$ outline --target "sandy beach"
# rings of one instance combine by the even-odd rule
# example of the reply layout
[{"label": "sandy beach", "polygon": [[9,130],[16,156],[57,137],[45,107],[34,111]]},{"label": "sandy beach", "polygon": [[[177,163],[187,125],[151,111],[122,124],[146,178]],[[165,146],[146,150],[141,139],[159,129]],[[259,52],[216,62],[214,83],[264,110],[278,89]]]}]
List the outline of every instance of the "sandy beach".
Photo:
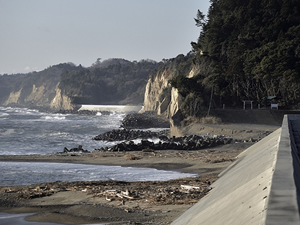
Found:
[{"label": "sandy beach", "polygon": [[146,167],[164,170],[172,170],[189,173],[196,173],[197,177],[159,182],[131,182],[109,181],[73,182],[58,182],[16,187],[0,187],[0,212],[17,213],[36,213],[25,218],[29,221],[50,222],[65,224],[99,224],[103,223],[118,224],[169,224],[209,192],[211,183],[217,179],[220,172],[233,162],[238,154],[273,131],[279,128],[279,126],[233,124],[204,126],[200,124],[194,124],[181,131],[185,134],[219,134],[231,136],[234,140],[232,143],[202,150],[188,151],[171,150],[139,152],[110,152],[88,153],[79,155],[70,154],[37,155],[15,156],[0,156],[0,161],[53,162],[62,162],[107,165],[116,165],[134,167]]}]

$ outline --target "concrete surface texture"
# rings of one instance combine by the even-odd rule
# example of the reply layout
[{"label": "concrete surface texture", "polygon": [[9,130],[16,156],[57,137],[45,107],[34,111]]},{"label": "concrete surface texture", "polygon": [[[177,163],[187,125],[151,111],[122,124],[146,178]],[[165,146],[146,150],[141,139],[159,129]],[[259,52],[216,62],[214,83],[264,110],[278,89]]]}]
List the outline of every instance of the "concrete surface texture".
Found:
[{"label": "concrete surface texture", "polygon": [[[172,225],[213,225],[229,225],[266,224],[267,215],[270,195],[272,182],[277,160],[282,128],[280,128],[259,142],[250,147],[238,156],[235,162],[220,174],[220,178],[212,185],[212,189],[207,196],[202,199],[173,222]],[[290,220],[296,223],[280,223],[283,224],[299,224],[298,211],[292,210],[292,212]],[[288,169],[289,176],[294,173],[289,167]],[[289,158],[289,162],[292,166],[291,158]],[[275,208],[271,213],[276,213]],[[272,194],[276,193],[273,189]],[[284,188],[290,189],[289,186]]]},{"label": "concrete surface texture", "polygon": [[142,108],[142,106],[138,106],[122,105],[81,105],[81,108],[80,106],[79,111],[85,110],[94,111],[108,111],[125,112],[137,112],[141,110]]}]

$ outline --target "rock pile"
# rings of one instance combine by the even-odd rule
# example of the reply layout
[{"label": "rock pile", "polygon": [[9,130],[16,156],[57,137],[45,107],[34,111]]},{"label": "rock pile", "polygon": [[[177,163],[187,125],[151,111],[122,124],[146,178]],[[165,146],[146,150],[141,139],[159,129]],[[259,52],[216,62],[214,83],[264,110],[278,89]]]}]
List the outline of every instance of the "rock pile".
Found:
[{"label": "rock pile", "polygon": [[167,131],[155,132],[138,130],[118,129],[114,129],[114,130],[100,134],[94,137],[93,136],[93,140],[111,141],[121,141],[125,140],[127,141],[136,139],[140,138],[144,139],[153,138],[160,138],[166,137]]},{"label": "rock pile", "polygon": [[75,110],[59,110],[54,113],[65,114],[73,114],[88,115],[96,115],[97,113],[97,111],[83,110],[73,109]]},{"label": "rock pile", "polygon": [[152,115],[151,113],[142,113],[144,114],[138,113],[133,113],[135,114],[130,114],[126,115],[122,122],[121,126],[122,128],[133,129],[138,129],[157,128],[168,128],[170,127],[170,123],[169,122],[166,118],[160,117],[156,115]]},{"label": "rock pile", "polygon": [[79,145],[78,148],[75,148],[69,149],[66,147],[64,147],[63,153],[86,153],[90,152],[88,150],[84,150],[82,147],[82,145]]},{"label": "rock pile", "polygon": [[210,147],[231,143],[232,139],[222,136],[216,136],[212,137],[204,136],[191,135],[191,136],[169,138],[165,136],[160,136],[164,142],[160,141],[156,143],[146,140],[141,140],[141,142],[137,144],[132,141],[123,142],[116,145],[110,148],[101,148],[94,151],[107,151],[105,150],[112,151],[142,151],[146,149],[159,150],[197,150]]}]

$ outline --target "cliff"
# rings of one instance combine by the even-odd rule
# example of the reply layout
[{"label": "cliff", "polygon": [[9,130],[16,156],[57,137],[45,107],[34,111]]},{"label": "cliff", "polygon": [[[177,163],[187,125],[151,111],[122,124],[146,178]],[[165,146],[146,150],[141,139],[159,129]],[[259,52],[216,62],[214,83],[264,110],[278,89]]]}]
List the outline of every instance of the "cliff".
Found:
[{"label": "cliff", "polygon": [[170,119],[171,126],[178,125],[183,118],[182,111],[182,107],[186,104],[185,100],[187,96],[184,95],[179,89],[175,87],[172,83],[176,78],[181,77],[188,79],[191,79],[199,73],[199,67],[193,64],[192,63],[192,56],[188,55],[187,56],[179,55],[176,58],[168,60],[165,64],[149,77],[146,86],[144,100],[144,107],[142,112],[151,111],[155,111],[159,115]]},{"label": "cliff", "polygon": [[52,66],[42,71],[25,74],[5,75],[0,76],[0,105],[6,106],[35,108],[53,111],[66,110],[74,110],[76,106],[81,104],[104,105],[119,104],[142,105],[146,82],[150,72],[154,70],[159,64],[151,60],[142,60],[138,62],[133,62],[123,59],[110,59],[102,62],[98,61],[90,67],[85,68],[80,65],[76,66],[71,63],[66,63]]},{"label": "cliff", "polygon": [[75,107],[71,104],[70,97],[61,95],[61,91],[57,88],[60,81],[60,77],[63,72],[67,69],[74,69],[76,66],[69,64],[58,64],[60,65],[53,66],[39,72],[34,72],[26,74],[6,75],[0,77],[1,85],[0,83],[0,88],[4,88],[1,93],[0,104],[4,106],[12,106],[21,107],[36,108],[49,110],[72,109]]},{"label": "cliff", "polygon": [[50,103],[50,107],[51,109],[62,110],[74,110],[75,106],[72,102],[71,98],[63,94],[62,95],[62,90],[58,88],[58,84],[59,85],[58,83],[55,90],[56,93],[54,97]]},{"label": "cliff", "polygon": [[183,98],[176,88],[170,87],[169,81],[173,78],[174,74],[171,70],[167,69],[157,72],[156,76],[149,78],[146,87],[144,99],[144,105],[143,112],[150,111],[156,111],[157,115],[161,115],[167,118],[171,119],[175,114],[179,112],[180,105],[182,104]]}]

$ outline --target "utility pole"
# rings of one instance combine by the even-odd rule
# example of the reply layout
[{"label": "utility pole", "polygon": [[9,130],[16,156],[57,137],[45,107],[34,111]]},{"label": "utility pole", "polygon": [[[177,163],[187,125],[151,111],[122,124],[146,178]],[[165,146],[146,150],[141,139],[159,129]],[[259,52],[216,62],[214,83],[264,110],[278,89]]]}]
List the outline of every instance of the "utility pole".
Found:
[{"label": "utility pole", "polygon": [[211,106],[213,94],[214,86],[212,86],[211,95],[209,105],[207,116],[208,117],[210,113]]}]

